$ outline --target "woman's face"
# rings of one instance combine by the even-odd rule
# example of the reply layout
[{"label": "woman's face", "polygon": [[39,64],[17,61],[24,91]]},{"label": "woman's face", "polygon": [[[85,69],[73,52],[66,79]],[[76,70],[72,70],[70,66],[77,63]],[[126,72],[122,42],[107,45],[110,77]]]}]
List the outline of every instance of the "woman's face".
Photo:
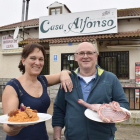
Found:
[{"label": "woman's face", "polygon": [[33,52],[30,53],[26,59],[22,58],[22,62],[25,67],[25,73],[28,73],[30,75],[37,75],[35,76],[39,75],[42,70],[42,69],[44,65],[44,57],[42,51],[37,48],[36,47],[33,51]]}]

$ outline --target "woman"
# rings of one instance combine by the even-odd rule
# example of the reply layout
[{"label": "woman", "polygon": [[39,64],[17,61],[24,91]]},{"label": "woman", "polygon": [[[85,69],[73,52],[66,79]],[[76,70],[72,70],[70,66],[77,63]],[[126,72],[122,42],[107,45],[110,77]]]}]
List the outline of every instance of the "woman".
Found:
[{"label": "woman", "polygon": [[[26,106],[30,106],[31,109],[34,109],[41,113],[46,113],[48,108],[50,104],[50,99],[47,93],[47,87],[58,83],[61,81],[61,88],[63,87],[65,91],[67,91],[67,87],[70,92],[71,92],[73,86],[71,80],[69,76],[70,72],[66,70],[59,73],[58,74],[48,75],[42,76],[44,75],[39,75],[44,65],[45,52],[44,47],[36,43],[34,44],[29,44],[24,47],[22,54],[22,58],[19,64],[19,68],[23,75],[20,76],[9,81],[6,85],[5,89],[3,93],[2,99],[3,113],[7,114],[14,109],[20,108],[20,104],[22,103]],[[17,126],[5,124],[4,123],[3,128],[7,134],[6,140],[48,140],[48,136],[46,130],[45,122],[42,122],[37,124],[24,127],[22,126]]]}]

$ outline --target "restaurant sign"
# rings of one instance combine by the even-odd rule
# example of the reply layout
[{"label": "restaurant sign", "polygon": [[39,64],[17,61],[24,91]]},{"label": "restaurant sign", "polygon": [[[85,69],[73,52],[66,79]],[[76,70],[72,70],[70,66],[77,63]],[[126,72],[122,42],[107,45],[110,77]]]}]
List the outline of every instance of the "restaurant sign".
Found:
[{"label": "restaurant sign", "polygon": [[73,13],[65,14],[55,15],[40,17],[39,20],[39,37],[40,39],[47,38],[61,37],[76,36],[88,35],[97,34],[104,34],[117,33],[117,9],[114,8],[112,9],[98,10],[85,12]]},{"label": "restaurant sign", "polygon": [[14,49],[18,48],[18,39],[14,40],[13,37],[13,35],[8,36],[10,35],[8,35],[4,35],[6,36],[2,36],[2,49]]}]

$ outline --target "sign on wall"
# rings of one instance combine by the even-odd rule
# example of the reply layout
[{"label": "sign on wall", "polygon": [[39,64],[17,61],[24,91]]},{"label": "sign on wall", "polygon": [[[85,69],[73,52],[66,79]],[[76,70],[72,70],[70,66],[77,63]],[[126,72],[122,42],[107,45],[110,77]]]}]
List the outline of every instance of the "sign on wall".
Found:
[{"label": "sign on wall", "polygon": [[135,65],[135,87],[140,87],[140,62],[136,62]]},{"label": "sign on wall", "polygon": [[40,17],[39,20],[39,37],[40,39],[47,38],[61,37],[74,36],[78,36],[96,34],[104,34],[117,33],[117,9],[114,8],[112,9],[98,10],[85,12],[73,13],[65,14],[55,15]]},{"label": "sign on wall", "polygon": [[18,48],[18,39],[16,40],[13,39],[13,35],[8,36],[10,35],[8,35],[4,35],[6,36],[2,36],[2,49],[14,49]]},{"label": "sign on wall", "polygon": [[59,55],[55,54],[53,56],[53,61],[57,61],[58,60],[58,56]]},{"label": "sign on wall", "polygon": [[[140,87],[140,62],[135,62],[135,87]],[[139,96],[140,92],[140,89],[135,89],[135,99],[137,104],[139,101],[139,100],[140,94]]]}]

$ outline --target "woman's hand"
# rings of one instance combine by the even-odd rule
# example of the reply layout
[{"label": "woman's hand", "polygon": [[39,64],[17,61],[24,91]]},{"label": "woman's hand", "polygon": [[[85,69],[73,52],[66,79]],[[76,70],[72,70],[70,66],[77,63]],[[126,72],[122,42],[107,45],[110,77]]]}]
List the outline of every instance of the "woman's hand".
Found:
[{"label": "woman's hand", "polygon": [[9,127],[11,131],[20,131],[23,127],[24,129],[25,125],[24,127],[19,125],[11,125],[7,124]]},{"label": "woman's hand", "polygon": [[70,73],[71,75],[71,72],[67,70],[62,70],[64,71],[61,71],[60,76],[61,86],[61,90],[63,87],[66,93],[68,88],[69,93],[70,91],[71,93],[73,86],[73,84],[71,79],[69,75]]},{"label": "woman's hand", "polygon": [[4,131],[6,128],[7,135],[11,136],[15,136],[16,135],[20,132],[22,128],[27,127],[25,124],[24,126],[18,125],[14,125],[4,124],[3,127]]},{"label": "woman's hand", "polygon": [[[16,135],[20,132],[23,127],[23,126],[16,126],[18,125],[14,126],[16,125],[3,124],[3,128],[4,130],[7,134],[7,135],[11,136],[15,136]],[[26,126],[24,126],[24,127],[25,127]]]}]

